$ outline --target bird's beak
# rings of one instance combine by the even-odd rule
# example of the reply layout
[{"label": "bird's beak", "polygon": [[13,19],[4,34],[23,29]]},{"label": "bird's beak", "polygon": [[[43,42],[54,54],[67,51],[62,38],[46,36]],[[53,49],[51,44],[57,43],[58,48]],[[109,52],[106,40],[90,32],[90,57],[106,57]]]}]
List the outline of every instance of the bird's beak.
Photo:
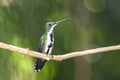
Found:
[{"label": "bird's beak", "polygon": [[53,28],[60,23],[66,21],[66,20],[70,20],[72,18],[65,18],[67,19],[60,20],[54,23],[54,24]]},{"label": "bird's beak", "polygon": [[68,18],[61,20],[54,23],[58,24],[67,20],[70,20],[72,18]]}]

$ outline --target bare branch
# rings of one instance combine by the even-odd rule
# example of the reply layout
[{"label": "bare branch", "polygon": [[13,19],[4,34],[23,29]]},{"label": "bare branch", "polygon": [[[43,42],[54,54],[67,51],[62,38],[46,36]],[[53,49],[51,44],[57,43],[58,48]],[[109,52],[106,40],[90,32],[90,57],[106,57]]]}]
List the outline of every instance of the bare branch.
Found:
[{"label": "bare branch", "polygon": [[48,60],[50,60],[50,56],[48,56],[48,55],[37,52],[30,50],[27,48],[28,49],[18,47],[16,46],[11,45],[3,43],[4,42],[0,42],[0,48],[7,49],[8,50],[17,52],[24,55],[27,55],[35,57],[42,58]]},{"label": "bare branch", "polygon": [[120,50],[120,45],[111,46],[98,48],[94,49],[87,50],[76,52],[69,53],[62,55],[51,55],[53,56],[44,54],[34,51],[30,50],[27,48],[28,49],[18,47],[16,46],[11,45],[3,43],[4,42],[0,42],[0,48],[7,49],[8,50],[17,52],[24,55],[27,55],[35,57],[44,59],[49,60],[53,60],[60,61],[71,58],[81,56],[92,54],[96,54],[97,53],[111,51],[116,50]]}]

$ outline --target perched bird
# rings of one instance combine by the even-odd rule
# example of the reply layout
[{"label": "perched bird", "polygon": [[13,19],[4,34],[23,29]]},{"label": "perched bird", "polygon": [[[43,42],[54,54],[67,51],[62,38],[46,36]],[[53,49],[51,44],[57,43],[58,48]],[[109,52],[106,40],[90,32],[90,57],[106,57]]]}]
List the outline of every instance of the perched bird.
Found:
[{"label": "perched bird", "polygon": [[[67,18],[56,22],[50,22],[46,23],[45,28],[46,28],[45,32],[41,38],[40,37],[40,42],[38,48],[38,50],[37,51],[41,53],[47,54],[51,54],[52,49],[54,44],[54,30],[55,26],[59,24],[59,23],[70,19],[71,18]],[[37,58],[34,68],[35,72],[38,72],[42,69],[46,62],[46,60],[39,58]]]}]

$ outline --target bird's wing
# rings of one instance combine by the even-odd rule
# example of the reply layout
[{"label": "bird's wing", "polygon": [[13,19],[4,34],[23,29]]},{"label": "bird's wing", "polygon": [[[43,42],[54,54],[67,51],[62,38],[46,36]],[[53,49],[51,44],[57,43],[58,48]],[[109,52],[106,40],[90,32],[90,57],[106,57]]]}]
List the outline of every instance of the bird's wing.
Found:
[{"label": "bird's wing", "polygon": [[40,39],[40,41],[38,45],[38,50],[37,51],[41,53],[42,53],[44,48],[45,42],[45,34],[43,34],[43,35]]},{"label": "bird's wing", "polygon": [[[40,71],[43,67],[46,62],[46,60],[39,58],[37,58],[34,69],[36,72]],[[45,36],[44,35],[40,38],[40,42],[38,46],[38,50],[37,51],[41,53],[42,53],[44,48],[45,42],[44,38],[45,40]]]}]

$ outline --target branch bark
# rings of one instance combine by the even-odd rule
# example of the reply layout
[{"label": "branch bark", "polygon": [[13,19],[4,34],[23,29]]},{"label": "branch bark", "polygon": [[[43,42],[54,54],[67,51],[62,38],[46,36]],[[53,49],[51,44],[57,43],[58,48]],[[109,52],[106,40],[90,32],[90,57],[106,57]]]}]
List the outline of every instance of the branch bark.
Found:
[{"label": "branch bark", "polygon": [[116,50],[120,50],[120,45],[116,45],[112,46],[104,47],[93,49],[81,51],[68,53],[63,55],[48,55],[34,51],[27,49],[29,48],[24,49],[26,48],[22,48],[15,46],[11,45],[1,42],[0,43],[0,48],[2,48],[8,50],[17,52],[24,55],[28,55],[34,57],[41,58],[47,60],[53,60],[60,61],[71,58],[81,56],[92,54],[94,54],[104,52]]}]

